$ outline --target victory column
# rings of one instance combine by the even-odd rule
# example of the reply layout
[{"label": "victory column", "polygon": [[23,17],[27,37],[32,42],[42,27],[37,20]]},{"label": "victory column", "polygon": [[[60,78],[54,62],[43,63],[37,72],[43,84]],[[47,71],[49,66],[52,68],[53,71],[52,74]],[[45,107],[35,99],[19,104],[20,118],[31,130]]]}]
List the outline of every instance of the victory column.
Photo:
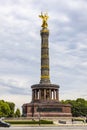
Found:
[{"label": "victory column", "polygon": [[42,14],[38,16],[42,19],[42,24],[41,26],[42,28],[40,32],[41,38],[41,75],[40,82],[39,84],[35,84],[31,86],[32,90],[32,101],[29,103],[27,103],[23,104],[22,109],[23,107],[23,115],[27,117],[38,117],[39,113],[41,117],[57,117],[64,116],[71,117],[71,106],[68,104],[64,105],[66,104],[61,104],[59,101],[59,85],[51,84],[50,80],[50,76],[49,61],[49,42],[48,37],[49,39],[49,33],[47,21],[49,17],[46,12],[45,14],[41,13]]}]

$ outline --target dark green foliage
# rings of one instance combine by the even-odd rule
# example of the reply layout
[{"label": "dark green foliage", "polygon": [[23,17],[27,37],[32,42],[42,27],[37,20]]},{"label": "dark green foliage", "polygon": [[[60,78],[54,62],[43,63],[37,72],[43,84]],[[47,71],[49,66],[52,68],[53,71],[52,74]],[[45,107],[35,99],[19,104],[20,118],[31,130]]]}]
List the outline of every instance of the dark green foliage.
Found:
[{"label": "dark green foliage", "polygon": [[66,103],[71,104],[71,108],[72,114],[74,117],[83,116],[87,116],[87,100],[86,100],[82,98],[79,98],[75,100],[65,100],[67,101],[62,100],[61,102],[65,104],[68,104]]},{"label": "dark green foliage", "polygon": [[53,124],[53,121],[44,120],[40,120],[40,123],[43,124]]},{"label": "dark green foliage", "polygon": [[14,120],[16,121],[12,120],[8,121],[10,120],[6,121],[7,122],[11,124],[53,124],[53,121],[43,120],[38,121],[32,120],[33,121],[23,120]]},{"label": "dark green foliage", "polygon": [[15,113],[15,117],[20,117],[21,115],[20,111],[17,107],[17,109]]},{"label": "dark green foliage", "polygon": [[0,117],[7,117],[10,113],[11,111],[9,106],[5,101],[1,100],[0,101]]},{"label": "dark green foliage", "polygon": [[13,117],[14,115],[15,104],[11,102],[7,102],[3,100],[0,100],[0,117]]},{"label": "dark green foliage", "polygon": [[7,102],[7,103],[9,106],[11,111],[9,115],[9,117],[14,117],[15,104],[12,102]]},{"label": "dark green foliage", "polygon": [[84,119],[77,118],[75,119],[71,120],[73,121],[80,121],[84,122]]}]

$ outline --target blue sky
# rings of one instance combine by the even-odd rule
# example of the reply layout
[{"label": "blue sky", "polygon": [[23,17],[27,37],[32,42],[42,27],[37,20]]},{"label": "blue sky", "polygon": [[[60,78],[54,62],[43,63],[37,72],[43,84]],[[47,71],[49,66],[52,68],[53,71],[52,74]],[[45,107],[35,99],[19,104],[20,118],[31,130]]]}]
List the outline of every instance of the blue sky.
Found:
[{"label": "blue sky", "polygon": [[21,107],[23,103],[31,102],[31,85],[39,83],[40,79],[40,51],[41,40],[40,36],[41,24],[41,19],[37,16],[42,12],[48,12],[49,18],[48,22],[50,33],[49,39],[50,55],[50,71],[51,83],[58,84],[60,85],[60,100],[73,99],[79,98],[79,97],[87,99],[87,0],[42,0],[38,2],[38,0],[0,0],[0,98],[5,100],[14,102],[16,105],[16,107]]}]

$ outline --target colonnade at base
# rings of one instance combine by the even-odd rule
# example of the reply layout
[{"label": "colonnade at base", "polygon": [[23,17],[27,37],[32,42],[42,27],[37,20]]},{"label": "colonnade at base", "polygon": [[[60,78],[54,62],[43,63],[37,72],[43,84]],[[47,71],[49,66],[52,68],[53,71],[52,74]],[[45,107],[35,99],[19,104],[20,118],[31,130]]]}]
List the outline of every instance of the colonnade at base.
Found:
[{"label": "colonnade at base", "polygon": [[43,89],[39,88],[41,89],[37,88],[39,89],[32,89],[32,101],[41,100],[45,101],[52,100],[57,100],[58,102],[59,98],[58,89],[53,89],[45,88]]}]

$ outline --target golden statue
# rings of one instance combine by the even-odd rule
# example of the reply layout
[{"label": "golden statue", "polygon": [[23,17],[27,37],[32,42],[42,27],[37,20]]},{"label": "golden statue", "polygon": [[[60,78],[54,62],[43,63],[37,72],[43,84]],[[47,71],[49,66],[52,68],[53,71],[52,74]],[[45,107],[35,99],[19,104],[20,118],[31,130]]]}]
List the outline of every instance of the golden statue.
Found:
[{"label": "golden statue", "polygon": [[41,15],[38,16],[42,19],[42,26],[40,27],[47,28],[48,26],[47,21],[49,17],[46,12],[43,16],[43,13],[41,11]]}]

